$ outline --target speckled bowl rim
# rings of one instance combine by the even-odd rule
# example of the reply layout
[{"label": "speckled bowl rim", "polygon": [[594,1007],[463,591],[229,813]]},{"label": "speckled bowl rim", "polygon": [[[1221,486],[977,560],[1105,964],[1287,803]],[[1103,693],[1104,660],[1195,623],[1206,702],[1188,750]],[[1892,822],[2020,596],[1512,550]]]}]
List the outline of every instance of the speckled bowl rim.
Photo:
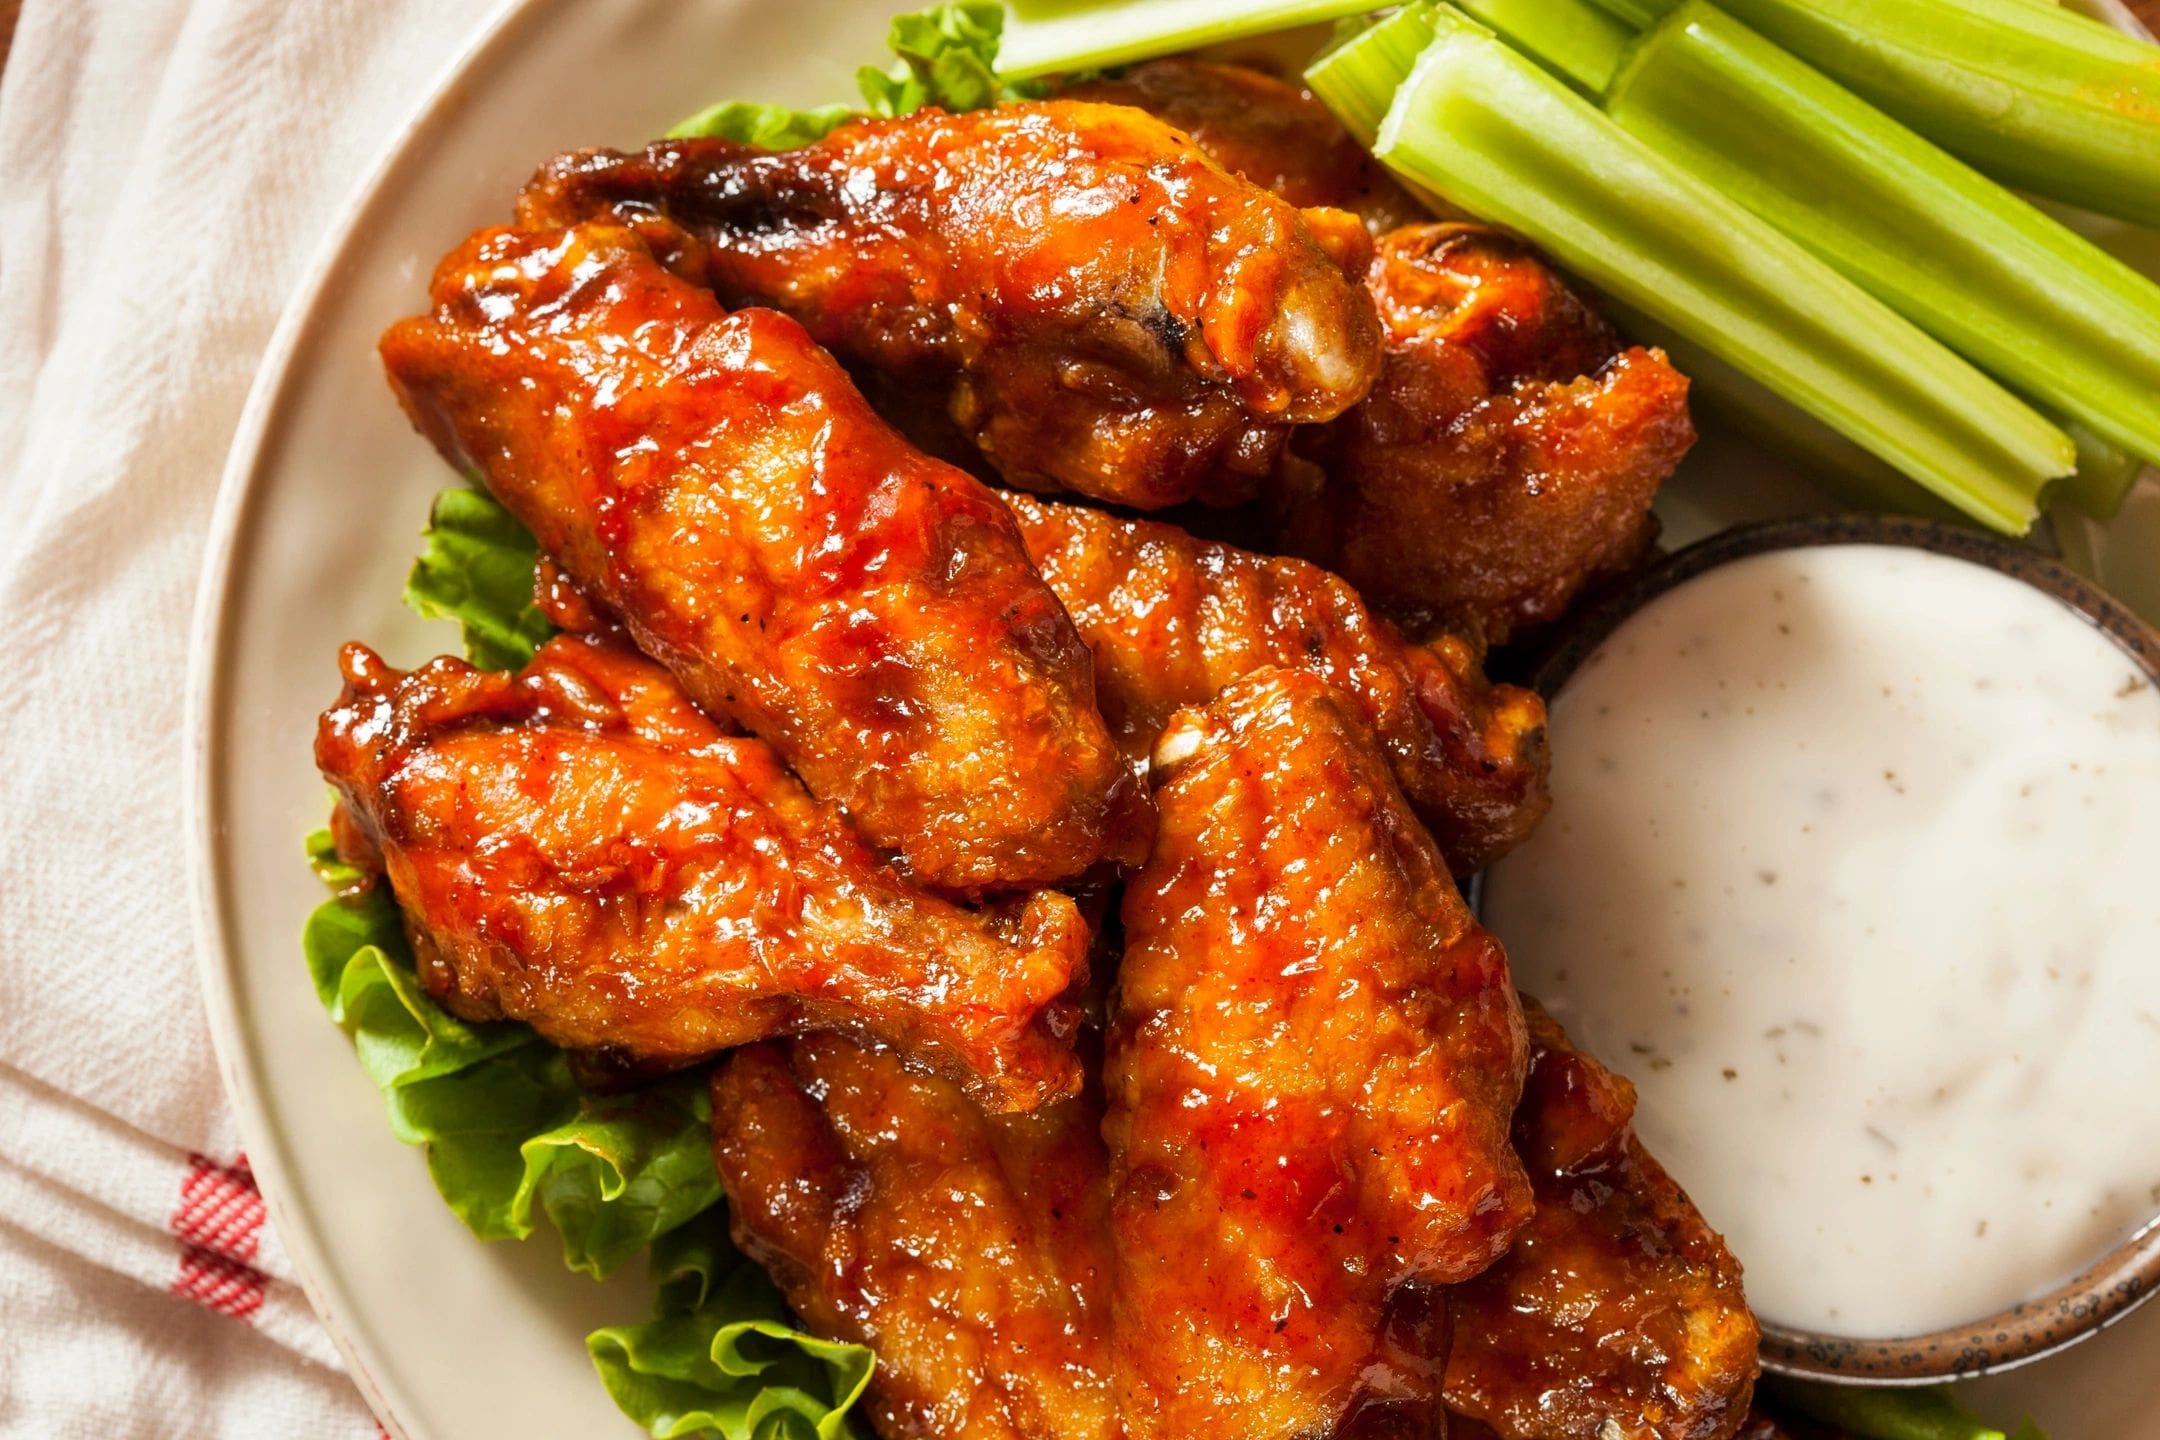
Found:
[{"label": "speckled bowl rim", "polygon": [[[1985,566],[2049,594],[2115,642],[2152,684],[2160,685],[2160,634],[2099,586],[2026,545],[1955,525],[1890,515],[1856,514],[1778,520],[1734,528],[1695,543],[1659,561],[1601,601],[1533,670],[1532,684],[1551,701],[1599,646],[1648,603],[1711,570],[1741,560],[1788,549],[1880,544],[1917,549]],[[1763,1323],[1762,1362],[1771,1373],[1857,1385],[1889,1386],[1930,1384],[2000,1372],[2051,1356],[2123,1319],[2160,1289],[2160,1212],[2123,1243],[2060,1287],[1995,1315],[1920,1335],[1890,1339],[1843,1337]]]}]

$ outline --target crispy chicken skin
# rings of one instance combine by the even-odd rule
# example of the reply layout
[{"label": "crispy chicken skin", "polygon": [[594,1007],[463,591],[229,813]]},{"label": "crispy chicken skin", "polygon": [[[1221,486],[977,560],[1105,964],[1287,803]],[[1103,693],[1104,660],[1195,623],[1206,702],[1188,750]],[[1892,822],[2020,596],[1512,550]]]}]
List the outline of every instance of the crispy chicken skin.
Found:
[{"label": "crispy chicken skin", "polygon": [[1222,167],[1302,208],[1327,207],[1356,213],[1376,235],[1429,217],[1427,212],[1339,123],[1311,91],[1249,66],[1173,57],[1132,66],[1114,77],[1087,80],[1061,90],[1063,98],[1135,106],[1184,132]]},{"label": "crispy chicken skin", "polygon": [[770,311],[725,312],[709,291],[674,274],[647,245],[660,242],[675,265],[694,267],[697,242],[602,222],[546,232],[483,230],[445,260],[434,279],[432,312],[394,325],[380,343],[392,382],[413,421],[455,465],[476,470],[568,575],[626,624],[642,649],[666,662],[699,705],[770,742],[817,796],[841,803],[872,845],[897,851],[923,880],[961,893],[1023,888],[1061,880],[1144,847],[1145,802],[1095,707],[1088,653],[1027,557],[1007,510],[978,480],[914,451],[872,413],[839,366],[791,319]]},{"label": "crispy chicken skin", "polygon": [[1160,827],[1149,864],[1128,883],[1122,912],[1127,938],[1105,1059],[1114,1233],[1117,1238],[1116,1354],[1124,1419],[1134,1437],[1305,1437],[1432,1427],[1437,1399],[1428,1364],[1389,1339],[1391,1307],[1415,1301],[1423,1286],[1463,1281],[1497,1260],[1531,1212],[1530,1188],[1507,1137],[1527,1063],[1523,1025],[1501,946],[1470,917],[1437,851],[1398,790],[1376,741],[1315,675],[1264,668],[1171,720],[1154,754]]},{"label": "crispy chicken skin", "polygon": [[843,359],[942,392],[960,429],[1010,483],[1037,490],[1068,489],[1146,509],[1197,497],[1218,501],[1246,499],[1272,462],[1291,424],[1332,419],[1363,397],[1380,369],[1379,329],[1358,281],[1370,246],[1354,216],[1294,206],[1223,171],[1170,126],[1127,107],[1051,100],[952,115],[936,110],[848,124],[800,150],[770,154],[717,139],[664,140],[641,152],[579,151],[545,166],[520,201],[521,224],[549,228],[613,210],[632,218],[662,213],[708,241],[707,280],[728,303],[772,305],[794,316]]},{"label": "crispy chicken skin", "polygon": [[1284,463],[1278,501],[1280,543],[1336,571],[1385,608],[1428,615],[1498,642],[1517,628],[1556,619],[1589,581],[1634,562],[1653,538],[1650,503],[1695,439],[1687,405],[1688,383],[1657,350],[1623,347],[1603,322],[1521,243],[1481,226],[1434,223],[1401,228],[1380,239],[1369,278],[1387,336],[1387,367],[1370,396],[1342,419],[1301,441],[1301,457]]},{"label": "crispy chicken skin", "polygon": [[1491,1270],[1450,1292],[1456,1338],[1445,1373],[1448,1405],[1489,1425],[1502,1440],[1726,1440],[1746,1422],[1757,1366],[1758,1327],[1742,1293],[1740,1267],[1683,1193],[1631,1132],[1634,1087],[1573,1047],[1562,1030],[1535,1002],[1525,1001],[1532,1064],[1513,1134],[1536,1191],[1536,1211],[1509,1255]]},{"label": "crispy chicken skin", "polygon": [[713,1080],[714,1148],[737,1243],[766,1267],[793,1308],[820,1334],[870,1344],[879,1358],[867,1399],[871,1423],[885,1440],[943,1436],[973,1440],[1115,1440],[1121,1433],[1107,1370],[1110,1267],[1099,1099],[1087,1092],[1024,1115],[987,1115],[950,1083],[910,1072],[891,1055],[831,1035],[738,1050],[718,1069]]},{"label": "crispy chicken skin", "polygon": [[832,1028],[875,1038],[956,1080],[992,1109],[1026,1108],[1077,1089],[1081,1074],[1069,1041],[1078,1016],[1063,995],[1083,975],[1089,936],[1068,896],[1043,891],[995,916],[967,911],[918,888],[870,854],[835,810],[812,799],[763,741],[725,735],[687,700],[664,668],[610,643],[563,636],[546,643],[522,673],[483,672],[450,657],[401,674],[359,644],[341,653],[344,691],[318,725],[316,763],[342,797],[346,832],[360,831],[405,913],[425,989],[463,1018],[524,1020],[558,1046],[606,1052],[630,1064],[685,1063],[762,1037]]},{"label": "crispy chicken skin", "polygon": [[1457,875],[1468,875],[1524,839],[1549,806],[1543,704],[1529,691],[1488,682],[1471,647],[1454,638],[1414,645],[1368,610],[1348,584],[1304,561],[1264,556],[1197,538],[1172,526],[1013,493],[1007,497],[1032,557],[1093,651],[1098,702],[1120,744],[1140,765],[1175,710],[1209,700],[1223,686],[1265,665],[1291,666],[1320,676],[1375,735],[1399,784]]}]

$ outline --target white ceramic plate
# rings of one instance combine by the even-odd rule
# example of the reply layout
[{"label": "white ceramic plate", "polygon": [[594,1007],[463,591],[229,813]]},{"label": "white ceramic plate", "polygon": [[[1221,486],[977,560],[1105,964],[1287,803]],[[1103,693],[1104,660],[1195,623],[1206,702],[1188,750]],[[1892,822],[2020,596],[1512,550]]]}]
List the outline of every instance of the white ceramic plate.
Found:
[{"label": "white ceramic plate", "polygon": [[[450,627],[417,622],[397,601],[431,495],[451,477],[396,411],[375,361],[374,340],[388,322],[419,307],[433,262],[473,227],[506,219],[513,191],[542,158],[576,145],[640,143],[703,104],[728,96],[806,104],[853,96],[852,68],[881,56],[885,12],[901,6],[832,0],[531,0],[511,9],[452,70],[363,189],[274,339],[239,432],[214,524],[192,668],[190,758],[202,966],[212,1019],[257,1176],[310,1294],[379,1414],[403,1438],[632,1435],[591,1371],[581,1338],[593,1326],[643,1317],[649,1298],[635,1278],[596,1285],[563,1269],[549,1235],[515,1246],[476,1243],[435,1195],[419,1156],[391,1139],[377,1095],[316,1003],[296,945],[302,921],[321,893],[301,861],[300,838],[325,816],[325,790],[310,761],[315,714],[336,693],[335,646],[361,636],[403,665],[456,645]],[[2060,1440],[2160,1440],[2160,1307],[2069,1355],[1981,1387],[2004,1414],[2030,1407]],[[1819,504],[1809,487],[1739,444],[1708,443],[1669,497],[1668,531],[1681,540],[1721,524]],[[2160,563],[2145,559],[2109,581],[2160,597]]]}]

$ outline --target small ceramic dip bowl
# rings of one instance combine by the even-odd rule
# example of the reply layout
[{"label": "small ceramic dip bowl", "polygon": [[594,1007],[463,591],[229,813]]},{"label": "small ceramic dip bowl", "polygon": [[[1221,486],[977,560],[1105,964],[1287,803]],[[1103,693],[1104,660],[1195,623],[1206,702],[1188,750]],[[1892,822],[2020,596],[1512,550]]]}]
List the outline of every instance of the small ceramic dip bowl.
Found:
[{"label": "small ceramic dip bowl", "polygon": [[[2148,1175],[2118,1157],[2160,1128],[2160,1091],[2121,1096],[2122,1138],[2086,1099],[2160,1080],[2160,1018],[2125,1016],[2153,995],[2121,937],[2142,946],[2160,879],[2160,835],[2136,801],[2153,773],[2145,687],[2160,687],[2160,635],[2100,589],[2032,549],[1954,526],[1882,515],[1778,521],[1729,531],[1671,555],[1592,610],[1536,672],[1554,713],[1556,806],[1543,831],[1481,879],[1476,902],[1517,961],[1518,980],[1643,1091],[1637,1129],[1717,1225],[1733,1239],[1764,1321],[1763,1362],[1771,1372],[1857,1384],[1922,1384],[2003,1370],[2056,1352],[2124,1317],[2160,1284],[2160,1146]],[[2083,814],[2103,815],[2086,875],[2056,893],[2004,880],[2014,835],[2052,860],[2073,852]],[[2050,925],[2052,894],[2108,898],[2140,890],[2120,852],[2147,844],[2145,897],[2085,927]],[[2024,593],[1926,560],[1815,547],[1892,547],[1979,565],[2054,600],[2113,643],[2113,652]],[[2057,659],[2073,652],[2103,698],[2053,710]],[[1731,592],[1674,592],[1719,570]],[[1779,606],[1723,568],[1751,565]],[[1839,582],[1866,558],[1891,577]],[[2059,1276],[2127,1230],[2131,1233],[2069,1280]],[[2016,1289],[2045,1292],[1966,1321]]]}]

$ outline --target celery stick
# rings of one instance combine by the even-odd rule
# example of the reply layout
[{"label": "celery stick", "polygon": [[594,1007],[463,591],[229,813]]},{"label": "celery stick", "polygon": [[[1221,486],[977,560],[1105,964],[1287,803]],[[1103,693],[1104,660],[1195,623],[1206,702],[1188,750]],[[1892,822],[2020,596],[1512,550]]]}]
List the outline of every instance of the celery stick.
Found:
[{"label": "celery stick", "polygon": [[[2160,460],[2160,287],[1703,0],[1687,0],[1641,40],[1605,96],[1604,109],[1626,132],[1720,190],[2011,388],[2091,431],[2095,462],[2111,447]],[[2128,481],[2119,456],[2112,470],[2122,485],[2108,493],[2109,472],[2096,464],[2073,491],[2082,502],[2111,511]]]},{"label": "celery stick", "polygon": [[1387,164],[1477,214],[1520,230],[1581,276],[1702,344],[1985,523],[2013,534],[2030,528],[2044,483],[2073,469],[2075,452],[2068,437],[2002,388],[1747,211],[1632,137],[1574,93],[1470,21],[1435,11],[1437,37],[1404,82],[1382,123],[1374,152]]},{"label": "celery stick", "polygon": [[1108,66],[1362,13],[1375,7],[1378,0],[1009,0],[998,56],[998,73],[1012,79]]},{"label": "celery stick", "polygon": [[[2160,225],[2160,48],[2064,8],[1997,0],[1728,0],[1723,9],[1996,179],[2028,191],[2145,224]],[[1600,4],[1657,4],[1659,0],[1600,0]]]},{"label": "celery stick", "polygon": [[[1397,86],[1435,36],[1431,4],[1413,3],[1379,20],[1346,29],[1308,65],[1303,76],[1308,87],[1325,102],[1350,134],[1369,150]],[[1427,188],[1405,179],[1403,186],[1436,215],[1460,215],[1453,206]]]},{"label": "celery stick", "polygon": [[1454,0],[1455,5],[1586,94],[1597,96],[1610,84],[1635,33],[1633,28],[1583,0]]},{"label": "celery stick", "polygon": [[1360,143],[1371,148],[1396,89],[1437,34],[1430,4],[1412,4],[1383,19],[1342,35],[1307,66],[1303,80]]}]

